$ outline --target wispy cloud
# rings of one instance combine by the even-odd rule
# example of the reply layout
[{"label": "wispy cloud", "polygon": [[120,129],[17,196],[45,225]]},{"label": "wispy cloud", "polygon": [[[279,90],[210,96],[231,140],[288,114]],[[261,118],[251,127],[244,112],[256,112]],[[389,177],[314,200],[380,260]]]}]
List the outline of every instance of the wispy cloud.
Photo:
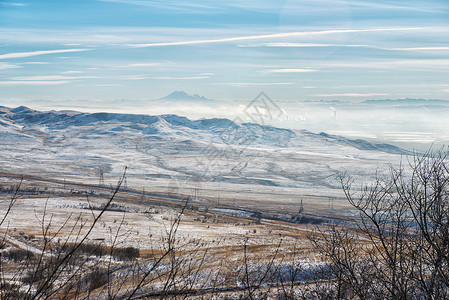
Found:
[{"label": "wispy cloud", "polygon": [[0,61],[0,70],[9,69],[22,68],[19,66],[14,64],[2,63]]},{"label": "wispy cloud", "polygon": [[41,86],[50,85],[55,85],[68,84],[73,82],[73,80],[99,78],[94,76],[74,76],[52,75],[40,75],[36,76],[27,76],[13,77],[8,80],[0,81],[0,85],[4,86],[27,85]]},{"label": "wispy cloud", "polygon": [[162,63],[131,63],[133,64],[129,64],[124,67],[147,67],[160,66],[164,64]]},{"label": "wispy cloud", "polygon": [[405,28],[386,28],[364,29],[356,29],[334,30],[309,31],[301,32],[291,32],[271,34],[258,35],[254,35],[234,37],[223,38],[217,39],[193,40],[187,41],[167,42],[157,43],[133,44],[128,44],[128,46],[137,48],[150,47],[170,46],[189,45],[201,44],[218,43],[241,41],[249,40],[268,39],[286,38],[293,37],[336,34],[371,32],[398,31],[422,30],[427,28],[425,27],[407,27]]},{"label": "wispy cloud", "polygon": [[384,11],[389,11],[393,10],[404,11],[432,12],[435,13],[448,8],[447,4],[438,4],[434,2],[432,4],[416,1],[411,1],[399,3],[401,1],[392,1],[393,3],[386,3],[386,1],[377,1],[379,2],[362,0],[351,1],[345,0],[327,0],[318,2],[315,0],[288,1],[284,4],[278,4],[273,1],[249,0],[245,1],[235,0],[226,1],[226,5],[247,10],[272,11],[280,8],[284,8],[282,12],[284,14],[290,14],[297,15],[298,13],[311,12],[317,11],[321,12],[329,10],[347,10],[351,7],[351,10],[358,10],[363,9],[372,12],[373,10]]},{"label": "wispy cloud", "polygon": [[445,50],[449,50],[449,46],[443,46],[439,47],[408,47],[402,48],[389,48],[389,49],[393,50],[397,50],[414,51],[436,51]]},{"label": "wispy cloud", "polygon": [[53,75],[43,76],[39,75],[37,76],[32,76],[14,77],[10,79],[12,80],[25,81],[38,81],[57,80],[67,80],[84,79],[88,79],[99,78],[95,76],[71,76]]},{"label": "wispy cloud", "polygon": [[362,45],[342,44],[337,44],[317,43],[303,43],[283,42],[273,42],[269,43],[264,43],[260,45],[247,45],[247,47],[252,47],[250,46],[257,47],[261,46],[270,47],[293,47],[297,48],[318,47],[371,47],[373,46],[366,45]]},{"label": "wispy cloud", "polygon": [[282,14],[290,14],[297,15],[300,13],[322,12],[328,10],[344,11],[349,9],[366,10],[372,11],[395,10],[404,11],[404,10],[436,13],[440,10],[448,7],[444,5],[425,5],[415,1],[403,3],[377,3],[372,1],[360,0],[356,1],[338,0],[332,0],[320,1],[320,5],[316,5],[316,1],[312,0],[278,2],[266,0],[253,0],[247,1],[235,0],[231,0],[220,2],[208,2],[204,1],[193,3],[187,1],[173,0],[158,1],[152,0],[99,0],[97,1],[141,6],[145,6],[167,10],[183,11],[193,13],[207,13],[233,9],[250,11],[265,12],[269,12],[282,10]]},{"label": "wispy cloud", "polygon": [[149,77],[145,75],[127,75],[120,77],[120,79],[125,80],[141,80],[148,79]]},{"label": "wispy cloud", "polygon": [[395,51],[444,51],[449,50],[449,46],[427,47],[385,47],[373,45],[359,44],[337,44],[315,43],[305,43],[283,42],[273,42],[271,43],[267,43],[248,45],[243,45],[240,47],[263,47],[284,48],[282,47],[291,48],[309,48],[318,47],[322,48],[327,47],[337,47],[341,48],[345,47],[350,48],[369,48],[382,50]]},{"label": "wispy cloud", "polygon": [[150,77],[148,78],[154,79],[171,80],[187,80],[204,79],[209,78],[209,76],[200,76],[182,77],[173,77],[165,76],[161,76],[159,77]]},{"label": "wispy cloud", "polygon": [[21,52],[9,53],[0,55],[0,59],[23,58],[41,55],[51,54],[66,53],[72,52],[89,51],[93,49],[86,49],[80,48],[82,49],[69,49],[51,50],[39,51],[25,52]]},{"label": "wispy cloud", "polygon": [[60,59],[68,59],[81,58],[78,56],[61,56],[56,58]]},{"label": "wispy cloud", "polygon": [[165,66],[175,64],[172,62],[168,61],[166,62],[139,62],[135,63],[121,64],[111,65],[110,68],[113,69],[121,69],[119,70],[126,69],[141,69],[157,67]]},{"label": "wispy cloud", "polygon": [[84,85],[78,85],[76,86],[85,87],[111,87],[122,86],[122,84],[86,84]]},{"label": "wispy cloud", "polygon": [[269,83],[269,82],[262,83],[258,83],[240,82],[236,82],[234,83],[215,83],[213,84],[222,85],[226,85],[238,87],[257,86],[268,86],[287,85],[293,85],[297,83],[292,82],[273,82]]},{"label": "wispy cloud", "polygon": [[441,87],[439,88],[449,87],[449,84],[445,83],[447,84],[423,83],[403,84],[394,84],[388,83],[390,84],[378,84],[360,85],[362,84],[356,85],[339,85],[331,88],[338,89],[344,89],[365,88],[371,88],[371,89],[375,88],[396,87],[437,87],[435,88]]},{"label": "wispy cloud", "polygon": [[322,97],[362,97],[379,96],[386,96],[390,94],[380,93],[341,93],[339,94],[315,94],[311,96]]},{"label": "wispy cloud", "polygon": [[66,84],[70,82],[68,81],[0,81],[0,85],[55,85]]},{"label": "wispy cloud", "polygon": [[[0,40],[4,43],[15,44],[19,42],[26,43],[72,44],[91,45],[106,45],[110,47],[116,47],[120,45],[129,45],[133,47],[150,47],[168,45],[179,42],[188,44],[197,41],[199,43],[224,42],[228,39],[238,38],[237,45],[249,43],[245,47],[253,47],[258,41],[259,47],[266,43],[285,43],[292,42],[291,46],[312,46],[321,47],[334,44],[343,47],[346,39],[328,39],[333,33],[337,36],[354,33],[365,32],[381,33],[366,40],[366,35],[354,35],[346,47],[371,46],[382,34],[395,33],[405,33],[416,36],[417,46],[441,46],[441,44],[419,44],[419,37],[431,35],[434,37],[447,36],[447,26],[418,27],[421,25],[399,26],[387,26],[378,28],[373,25],[373,27],[362,27],[358,29],[347,29],[325,30],[327,27],[319,27],[314,31],[300,31],[284,26],[278,28],[277,32],[273,33],[273,26],[264,26],[243,28],[232,26],[224,28],[203,28],[175,27],[94,27],[87,29],[74,29],[69,31],[62,29],[18,29],[14,32],[0,27]],[[318,37],[322,35],[325,39],[292,40],[288,37]],[[130,63],[145,63],[149,61],[138,60]],[[398,45],[393,42],[386,45]],[[82,47],[68,47],[72,48],[84,48]]]},{"label": "wispy cloud", "polygon": [[0,4],[0,6],[8,6],[23,7],[29,5],[25,3],[13,2],[7,2],[1,1]]},{"label": "wispy cloud", "polygon": [[211,10],[216,10],[220,8],[216,5],[203,4],[197,3],[193,3],[186,1],[156,1],[150,0],[152,1],[144,0],[97,0],[97,1],[114,3],[134,5],[140,6],[144,6],[158,8],[165,10],[173,10],[185,12],[195,13],[206,10],[210,11]]},{"label": "wispy cloud", "polygon": [[367,59],[363,61],[342,61],[332,62],[324,61],[308,62],[313,68],[317,68],[329,70],[335,69],[338,73],[343,68],[348,68],[367,69],[371,71],[386,70],[411,70],[418,71],[422,70],[439,71],[449,71],[449,59],[427,58],[429,59]]},{"label": "wispy cloud", "polygon": [[82,71],[74,70],[71,70],[67,71],[61,72],[61,74],[76,74],[85,73]]},{"label": "wispy cloud", "polygon": [[315,72],[319,71],[315,69],[301,68],[286,68],[284,69],[273,69],[263,70],[262,73],[303,73]]},{"label": "wispy cloud", "polygon": [[19,64],[23,65],[47,65],[51,63],[48,62],[23,62]]},{"label": "wispy cloud", "polygon": [[422,12],[427,12],[436,13],[441,11],[441,9],[446,9],[448,8],[447,4],[442,3],[439,5],[436,3],[432,3],[432,5],[428,5],[428,3],[412,1],[408,2],[400,3],[386,3],[367,1],[345,1],[343,2],[352,6],[364,8],[372,10],[372,9],[387,10],[397,10],[402,11],[406,10]]}]

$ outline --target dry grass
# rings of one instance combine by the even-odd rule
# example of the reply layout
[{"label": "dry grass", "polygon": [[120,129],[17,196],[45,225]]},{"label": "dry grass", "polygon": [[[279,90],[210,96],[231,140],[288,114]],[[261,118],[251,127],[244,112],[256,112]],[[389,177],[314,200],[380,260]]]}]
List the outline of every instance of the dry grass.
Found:
[{"label": "dry grass", "polygon": [[[172,264],[174,259],[184,264],[179,273],[197,272],[220,277],[216,284],[234,286],[241,270],[232,266],[241,266],[244,261],[252,264],[263,265],[274,263],[286,263],[294,260],[315,261],[317,254],[313,252],[307,237],[316,226],[289,222],[254,218],[250,215],[228,215],[225,210],[233,210],[233,205],[222,206],[226,199],[221,199],[219,206],[213,201],[193,202],[188,204],[177,230],[176,249],[175,256],[167,256],[160,262],[163,266]],[[77,250],[77,255],[88,256],[91,266],[102,266],[112,250],[112,257],[117,259],[109,266],[113,269],[120,266],[120,260],[134,260],[128,267],[149,264],[166,254],[165,239],[168,231],[181,208],[183,200],[160,197],[146,196],[125,192],[119,194],[114,202],[130,211],[106,211],[85,245]],[[7,235],[11,237],[6,246],[21,249],[28,247],[42,249],[44,240],[43,225],[49,225],[45,233],[45,238],[53,239],[46,249],[57,249],[57,243],[65,244],[62,251],[66,251],[76,244],[76,235],[82,235],[89,227],[90,222],[98,212],[84,208],[91,206],[101,206],[110,192],[102,188],[52,180],[42,180],[32,176],[27,178],[27,187],[36,185],[47,188],[38,195],[23,194],[19,195],[17,205],[8,217],[9,226],[7,230]],[[99,268],[83,274],[78,280],[91,282],[77,297],[89,294],[93,297],[105,292],[105,286],[112,285],[120,286],[124,290],[131,289],[141,277],[142,273],[129,276],[121,282],[116,277],[111,281],[105,280],[104,269]],[[171,280],[170,274],[159,275],[155,273],[146,279],[155,287]],[[12,261],[4,271],[11,274],[20,267],[18,263]],[[0,208],[7,203],[9,194],[0,194]],[[61,295],[67,292],[69,297],[75,297],[72,291],[61,291]],[[259,210],[264,211],[270,209],[261,203]],[[90,190],[87,196],[85,190]],[[6,234],[4,228],[2,234]],[[181,280],[187,280],[188,276]]]}]

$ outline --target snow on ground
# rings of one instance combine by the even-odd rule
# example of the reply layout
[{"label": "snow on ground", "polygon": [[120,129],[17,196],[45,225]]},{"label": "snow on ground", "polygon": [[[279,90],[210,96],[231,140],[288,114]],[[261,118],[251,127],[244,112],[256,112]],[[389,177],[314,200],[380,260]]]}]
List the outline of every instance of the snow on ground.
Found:
[{"label": "snow on ground", "polygon": [[326,207],[332,198],[344,204],[339,177],[346,171],[358,182],[374,181],[376,172],[381,176],[387,174],[389,164],[398,165],[402,156],[410,153],[397,147],[324,134],[316,134],[306,131],[295,131],[254,124],[237,124],[227,119],[205,119],[194,121],[175,115],[152,116],[102,113],[92,114],[72,112],[41,112],[22,107],[13,109],[3,108],[0,114],[0,165],[3,171],[17,174],[42,175],[92,184],[99,184],[103,178],[105,186],[114,185],[127,167],[126,187],[161,193],[172,193],[203,197],[212,201],[232,203],[236,201],[248,204],[264,202],[270,208],[298,203],[302,198],[305,206],[311,209]]}]

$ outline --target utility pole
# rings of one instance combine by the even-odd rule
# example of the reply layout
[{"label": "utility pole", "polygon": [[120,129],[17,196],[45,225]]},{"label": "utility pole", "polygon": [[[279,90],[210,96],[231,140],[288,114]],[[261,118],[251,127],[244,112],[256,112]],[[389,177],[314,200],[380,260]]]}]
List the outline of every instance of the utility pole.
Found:
[{"label": "utility pole", "polygon": [[199,199],[199,188],[194,188],[193,192],[194,190],[194,199],[197,200]]},{"label": "utility pole", "polygon": [[125,176],[124,181],[124,189],[128,189],[127,180],[126,174]]},{"label": "utility pole", "polygon": [[99,184],[100,186],[104,186],[104,175],[103,170],[100,166],[98,169],[99,177]]},{"label": "utility pole", "polygon": [[329,208],[332,209],[333,209],[333,205],[334,199],[333,198],[329,198],[328,205]]},{"label": "utility pole", "polygon": [[302,197],[300,203],[299,213],[303,213],[304,210],[303,203]]}]

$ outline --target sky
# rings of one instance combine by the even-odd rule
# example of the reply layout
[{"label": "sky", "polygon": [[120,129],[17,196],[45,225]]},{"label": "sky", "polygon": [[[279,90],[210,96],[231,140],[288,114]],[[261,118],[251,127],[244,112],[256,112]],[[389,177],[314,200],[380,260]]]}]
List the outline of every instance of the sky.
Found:
[{"label": "sky", "polygon": [[391,99],[406,98],[449,99],[449,4],[447,0],[412,1],[386,0],[305,0],[299,1],[235,0],[219,1],[161,0],[85,0],[69,1],[47,0],[0,0],[0,106],[35,100],[66,104],[73,100],[97,101],[98,105],[107,109],[113,99],[148,100],[160,98],[176,90],[180,90],[218,100],[253,99],[261,90],[281,101],[320,100],[360,101],[368,99]]}]

